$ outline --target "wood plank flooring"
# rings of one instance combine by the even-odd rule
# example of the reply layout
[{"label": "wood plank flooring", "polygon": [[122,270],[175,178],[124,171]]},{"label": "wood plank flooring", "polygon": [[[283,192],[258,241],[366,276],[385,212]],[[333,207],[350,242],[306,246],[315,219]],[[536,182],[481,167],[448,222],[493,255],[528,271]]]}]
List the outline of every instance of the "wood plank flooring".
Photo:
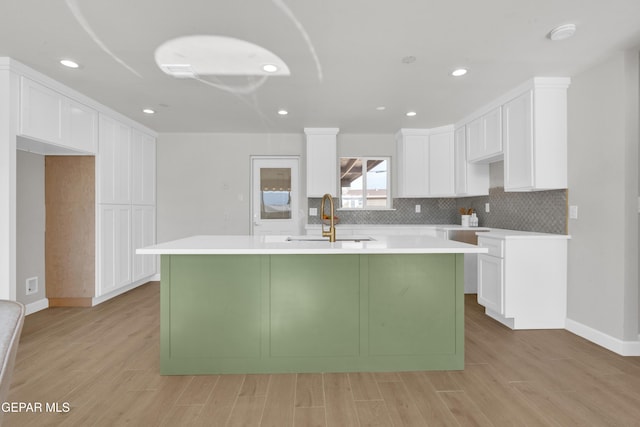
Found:
[{"label": "wood plank flooring", "polygon": [[466,364],[465,371],[377,373],[348,373],[257,375],[159,376],[159,286],[155,281],[93,308],[53,308],[27,316],[23,331],[9,401],[51,403],[70,404],[69,412],[4,413],[4,426],[275,426],[316,426],[320,427],[379,426],[640,426],[640,358],[619,356],[563,330],[541,331],[512,331],[484,315],[474,296],[467,296],[465,302]]}]

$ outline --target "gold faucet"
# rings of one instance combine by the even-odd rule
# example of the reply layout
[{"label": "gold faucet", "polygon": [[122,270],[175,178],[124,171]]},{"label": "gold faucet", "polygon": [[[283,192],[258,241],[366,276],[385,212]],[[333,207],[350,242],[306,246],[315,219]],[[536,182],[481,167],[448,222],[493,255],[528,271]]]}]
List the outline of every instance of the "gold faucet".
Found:
[{"label": "gold faucet", "polygon": [[[334,204],[333,199],[331,195],[327,193],[323,195],[321,203],[321,210],[322,232],[322,237],[329,237],[330,242],[336,242],[336,233],[334,219]],[[324,224],[325,202],[326,198],[329,200],[331,213],[330,214],[330,224],[329,229],[325,232]]]}]

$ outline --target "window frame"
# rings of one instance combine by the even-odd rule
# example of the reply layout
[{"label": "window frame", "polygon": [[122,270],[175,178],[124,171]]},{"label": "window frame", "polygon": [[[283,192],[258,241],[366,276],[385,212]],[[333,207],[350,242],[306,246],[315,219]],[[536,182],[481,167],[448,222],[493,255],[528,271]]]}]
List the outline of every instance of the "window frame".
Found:
[{"label": "window frame", "polygon": [[[339,210],[368,211],[374,211],[393,210],[391,190],[391,172],[392,158],[389,156],[343,156],[339,158],[338,177],[340,204]],[[363,169],[362,179],[363,181],[363,189],[361,199],[362,203],[362,207],[343,207],[342,180],[342,171],[340,165],[343,159],[357,159],[361,161]],[[367,165],[370,160],[377,161],[386,161],[387,167],[386,186],[387,190],[385,202],[385,206],[368,206],[366,194],[368,188],[367,183]]]}]

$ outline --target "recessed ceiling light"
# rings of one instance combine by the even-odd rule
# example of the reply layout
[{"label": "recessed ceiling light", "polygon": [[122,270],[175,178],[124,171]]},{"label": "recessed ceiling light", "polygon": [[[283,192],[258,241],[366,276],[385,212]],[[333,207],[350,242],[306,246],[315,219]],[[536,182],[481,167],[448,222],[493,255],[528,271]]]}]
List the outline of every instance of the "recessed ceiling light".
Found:
[{"label": "recessed ceiling light", "polygon": [[65,66],[69,68],[79,68],[79,64],[71,60],[67,59],[62,59],[64,60],[60,60],[60,63]]},{"label": "recessed ceiling light", "polygon": [[375,110],[382,111],[383,111],[387,108],[384,106],[379,106],[375,108],[377,109]]},{"label": "recessed ceiling light", "polygon": [[283,116],[288,114],[288,111],[283,109],[279,109],[281,110],[278,110],[278,114]]},{"label": "recessed ceiling light", "polygon": [[262,66],[263,71],[270,73],[274,73],[274,72],[278,71],[278,67],[276,65],[272,64],[266,64]]},{"label": "recessed ceiling light", "polygon": [[410,111],[406,113],[406,116],[411,117],[416,116],[417,113],[414,111]]},{"label": "recessed ceiling light", "polygon": [[414,56],[406,56],[401,59],[402,63],[406,64],[410,64],[415,62],[416,61],[416,57]]},{"label": "recessed ceiling light", "polygon": [[143,113],[151,115],[156,113],[155,112],[153,109],[152,109],[146,108],[142,110],[143,112]]},{"label": "recessed ceiling light", "polygon": [[451,75],[455,77],[460,77],[465,75],[466,73],[467,75],[468,70],[464,68],[458,68],[451,72]]},{"label": "recessed ceiling light", "polygon": [[553,41],[558,41],[566,39],[571,37],[575,34],[576,30],[576,24],[566,24],[557,27],[552,30],[548,35],[549,39]]}]

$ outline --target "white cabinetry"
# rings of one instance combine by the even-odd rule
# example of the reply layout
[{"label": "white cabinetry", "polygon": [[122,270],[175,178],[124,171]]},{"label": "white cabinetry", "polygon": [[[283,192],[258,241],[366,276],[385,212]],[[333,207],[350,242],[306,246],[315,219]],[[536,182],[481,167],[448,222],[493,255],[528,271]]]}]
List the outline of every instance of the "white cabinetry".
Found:
[{"label": "white cabinetry", "polygon": [[465,196],[488,195],[490,183],[489,164],[467,163],[466,136],[466,126],[461,126],[455,130],[454,137],[454,142],[455,189],[455,196]]},{"label": "white cabinetry", "polygon": [[98,245],[99,273],[97,296],[101,296],[147,279],[156,274],[156,257],[152,255],[135,255],[135,249],[155,243],[155,187],[156,155],[155,138],[105,115],[100,115],[99,150],[97,161],[99,222],[98,227],[99,240]]},{"label": "white cabinetry", "polygon": [[93,109],[61,94],[43,85],[25,77],[21,77],[20,116],[19,135],[53,144],[76,151],[80,154],[94,154],[97,149],[97,112]]},{"label": "white cabinetry", "polygon": [[155,206],[139,206],[137,205],[132,207],[132,251],[133,255],[132,280],[135,281],[156,274],[156,256],[150,255],[139,255],[135,254],[135,250],[139,248],[155,244],[155,229],[156,217]]},{"label": "white cabinetry", "polygon": [[427,197],[450,197],[454,195],[454,139],[452,125],[433,129],[401,129],[396,135],[396,162],[394,167],[396,180],[396,197],[412,198]]},{"label": "white cabinetry", "polygon": [[447,126],[436,129],[432,129],[429,136],[428,157],[428,172],[429,194],[431,197],[438,196],[449,197],[454,195],[454,174],[455,170],[454,163],[454,140],[453,127]]},{"label": "white cabinetry", "polygon": [[330,194],[336,197],[338,192],[337,180],[338,172],[337,167],[338,163],[337,152],[337,138],[338,128],[305,128],[304,131],[306,135],[306,158],[307,180],[307,197],[321,197],[325,194]]},{"label": "white cabinetry", "polygon": [[505,146],[505,191],[524,191],[558,189],[567,188],[567,111],[566,90],[568,86],[568,79],[534,79],[533,87],[503,105],[503,131]]},{"label": "white cabinetry", "polygon": [[155,197],[156,191],[156,145],[155,138],[133,128],[132,137],[132,203],[138,205],[155,205],[156,201]]},{"label": "white cabinetry", "polygon": [[467,124],[467,128],[466,132],[468,153],[467,160],[470,162],[484,162],[488,163],[501,158],[503,153],[502,138],[501,113],[501,108],[497,107],[485,114]]},{"label": "white cabinetry", "polygon": [[567,236],[541,235],[534,233],[523,233],[514,235],[493,235],[481,234],[478,239],[478,246],[489,248],[488,254],[478,254],[478,303],[484,306],[486,314],[513,329],[547,329],[564,328],[566,319],[567,265]]},{"label": "white cabinetry", "polygon": [[99,210],[98,226],[99,242],[98,246],[99,252],[98,273],[99,277],[98,286],[98,296],[103,295],[131,283],[131,205],[100,205]]},{"label": "white cabinetry", "polygon": [[107,116],[100,115],[100,142],[98,160],[98,175],[99,184],[98,203],[123,204],[131,203],[131,128]]},{"label": "white cabinetry", "polygon": [[395,197],[404,198],[412,198],[427,197],[429,194],[428,171],[427,167],[428,161],[428,153],[429,129],[401,129],[396,135],[396,159],[394,168],[396,179],[395,181],[396,187]]}]

